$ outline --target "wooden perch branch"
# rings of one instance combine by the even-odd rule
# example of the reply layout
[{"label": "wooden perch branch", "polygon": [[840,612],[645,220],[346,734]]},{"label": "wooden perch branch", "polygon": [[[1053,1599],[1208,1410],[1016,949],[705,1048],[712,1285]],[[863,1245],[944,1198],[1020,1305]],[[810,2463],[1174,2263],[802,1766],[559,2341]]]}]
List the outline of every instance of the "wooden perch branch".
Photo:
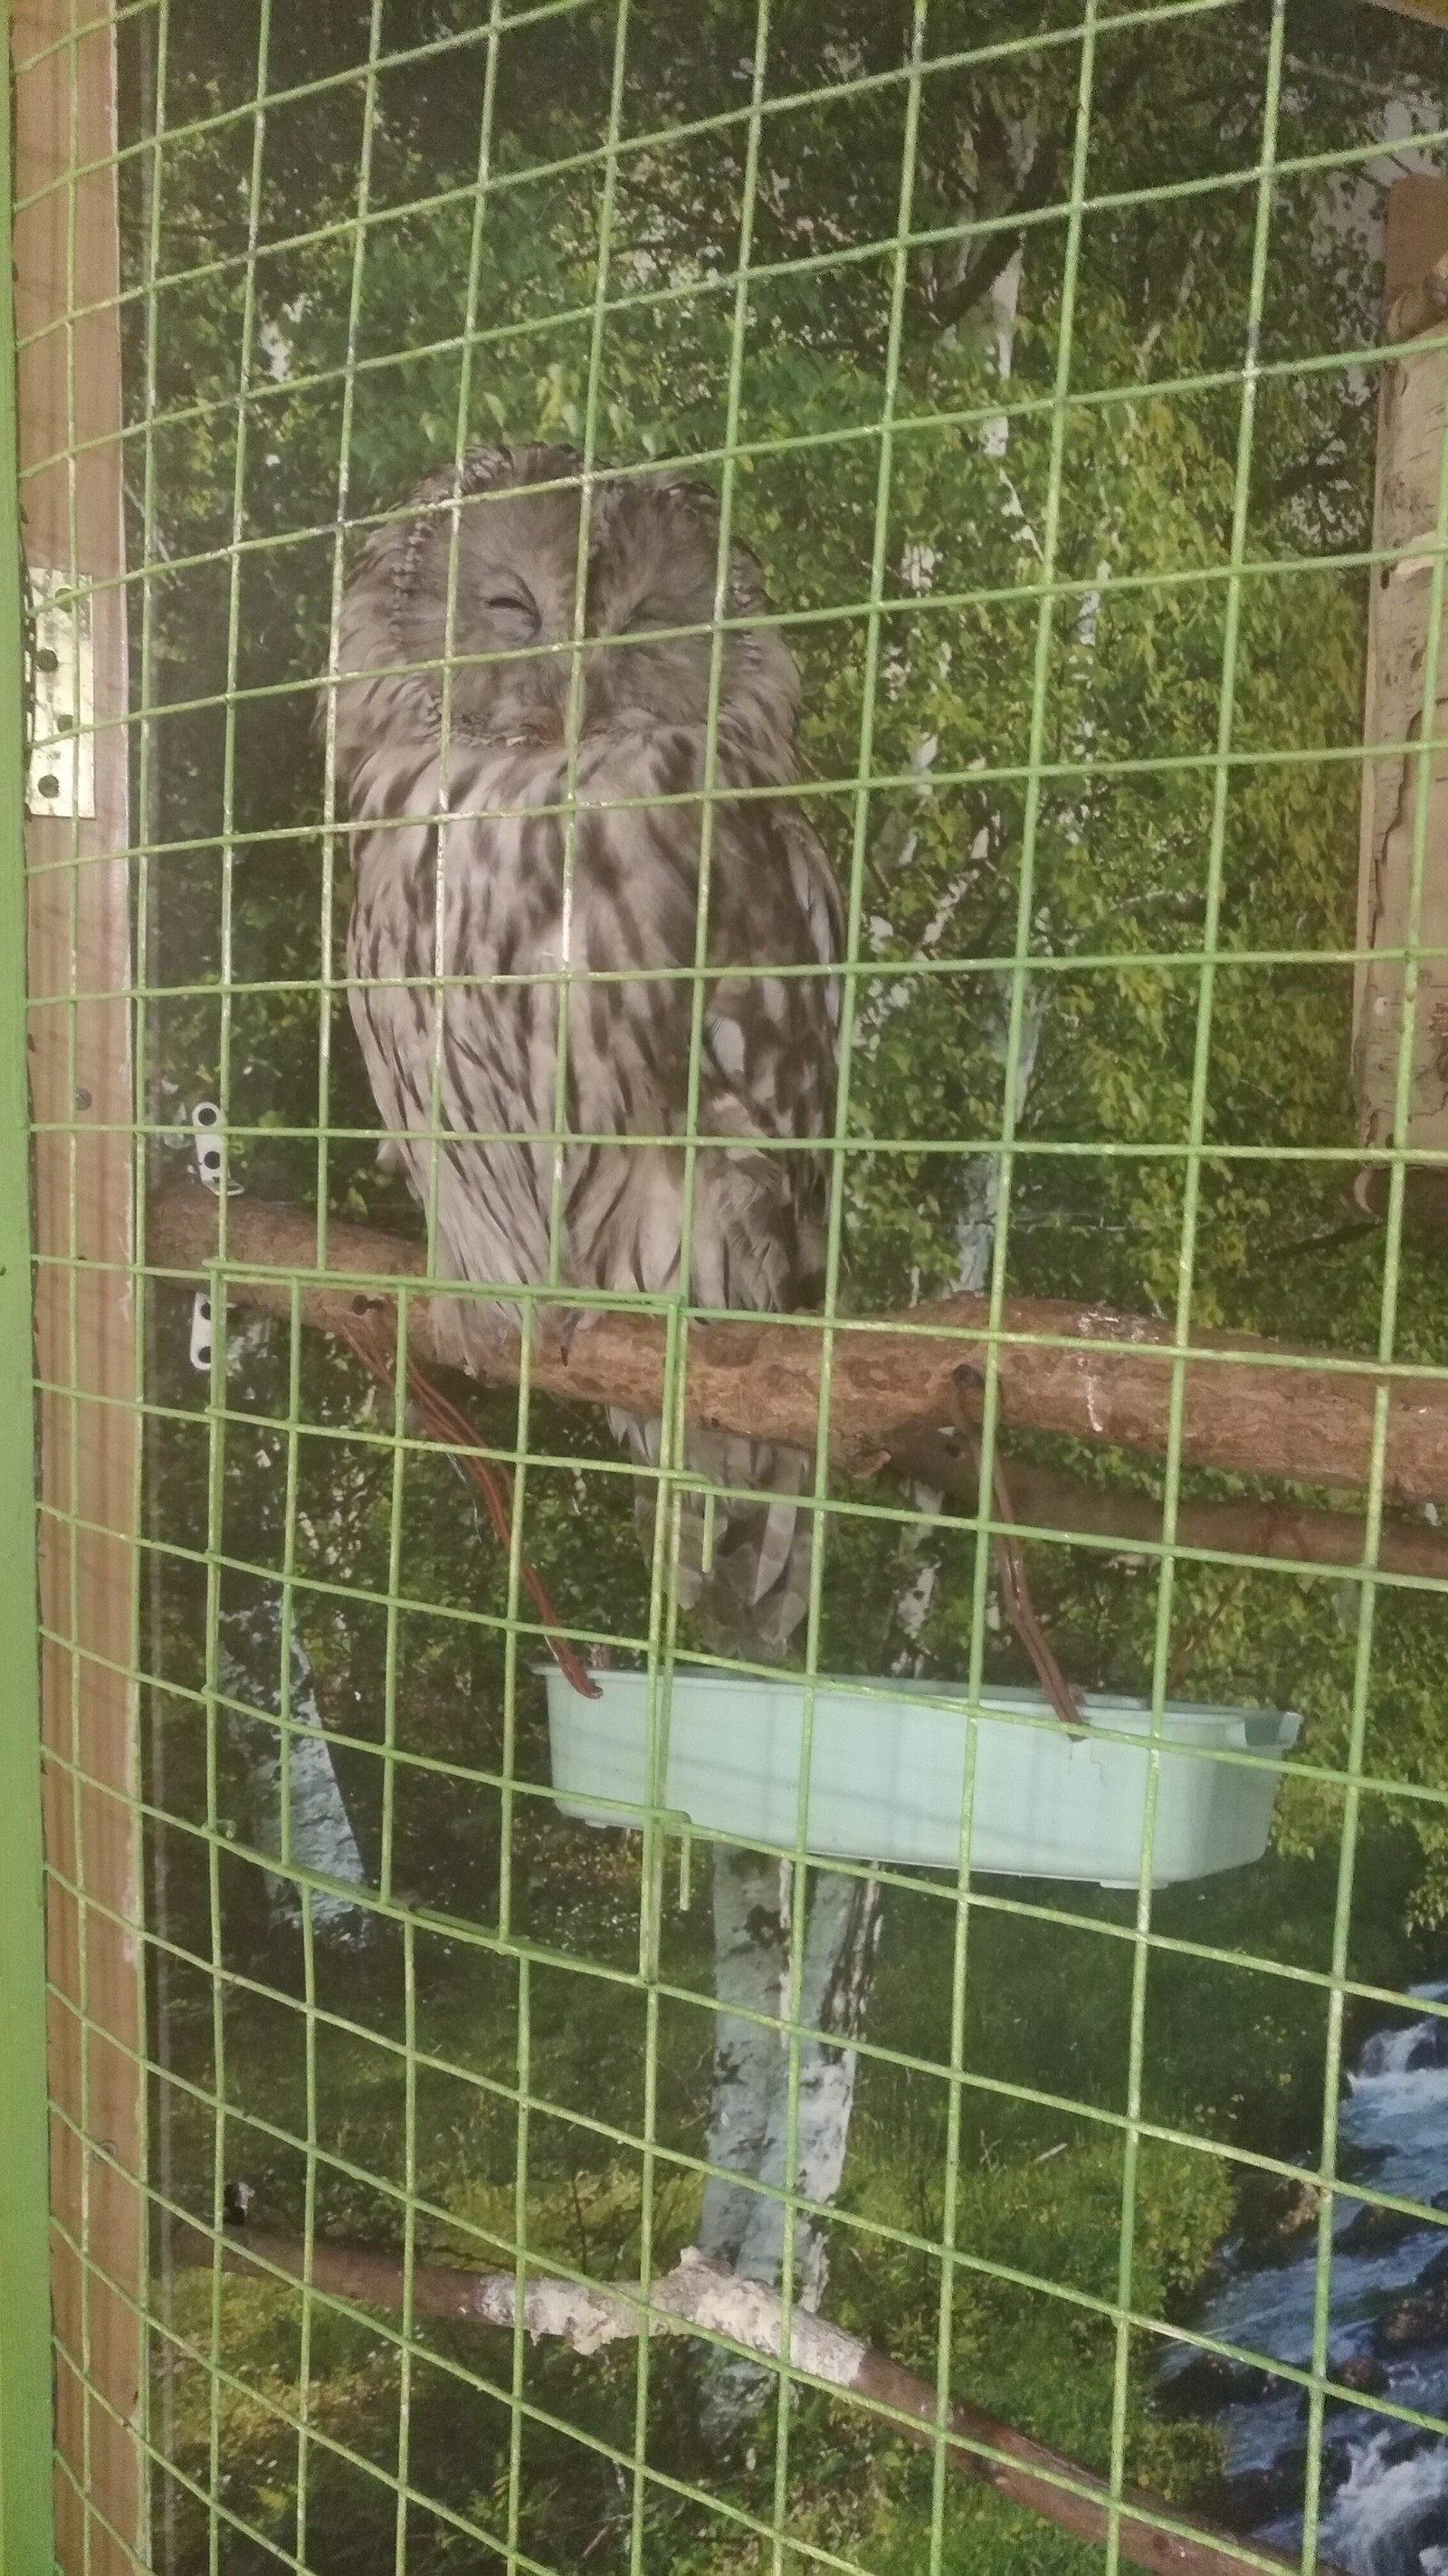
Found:
[{"label": "wooden perch branch", "polygon": [[[524,2286],[522,2324],[531,2338],[557,2338],[585,2357],[643,2331],[665,2336],[702,2328],[771,2361],[781,2358],[785,2318],[779,2294],[688,2249],[673,2271],[650,2283],[646,2310],[636,2292],[537,2276]],[[1109,2534],[1110,2489],[1096,2474],[965,2400],[954,2399],[947,2408],[944,2428],[947,2465],[1079,2538],[1100,2542]],[[789,2320],[789,2360],[798,2372],[890,2411],[874,2419],[908,2440],[933,2448],[938,2414],[934,2387],[861,2340],[796,2306]],[[1120,2551],[1128,2562],[1160,2576],[1240,2576],[1243,2569],[1296,2570],[1298,2561],[1139,2490],[1126,2490],[1120,2500]],[[223,2238],[218,2252],[222,2270],[254,2276],[270,2269],[371,2307],[401,2308],[404,2298],[404,2269],[395,2257],[372,2249],[280,2237],[249,2230]],[[414,2264],[410,2293],[414,2313],[509,2328],[515,2323],[516,2276]],[[217,2249],[201,2230],[182,2225],[172,2231],[173,2260],[210,2268]],[[1320,2560],[1317,2576],[1338,2576]]]},{"label": "wooden perch branch", "polygon": [[[1184,1456],[1193,1465],[1360,1492],[1367,1481],[1377,1394],[1387,1393],[1386,1498],[1408,1505],[1448,1496],[1448,1381],[1387,1373],[1368,1360],[1346,1364],[1248,1336],[1201,1333],[1186,1366]],[[1046,1431],[1158,1455],[1165,1451],[1171,1390],[1170,1331],[1159,1321],[1066,1301],[1014,1300],[1004,1308],[1003,1331],[1049,1339],[1001,1344],[999,1375],[1004,1429]],[[954,1419],[956,1370],[985,1367],[988,1302],[964,1295],[871,1324],[845,1318],[834,1326],[830,1412],[831,1446],[841,1466],[869,1474],[914,1437],[929,1438]],[[695,1323],[689,1331],[684,1409],[689,1420],[728,1431],[814,1446],[822,1328],[808,1320]],[[532,1383],[554,1396],[650,1415],[661,1410],[666,1326],[657,1316],[603,1312],[588,1315],[565,1350],[541,1335],[532,1361]],[[289,1312],[292,1274],[316,1269],[316,1219],[306,1211],[240,1197],[227,1206],[227,1294],[250,1306]],[[361,1314],[391,1325],[391,1299],[362,1280],[422,1275],[420,1247],[376,1230],[335,1223],[328,1226],[326,1275],[300,1287],[303,1320],[339,1334]],[[198,1187],[163,1192],[149,1208],[148,1261],[192,1277],[216,1260],[218,1203]],[[486,1374],[504,1384],[517,1379],[519,1344],[501,1325]],[[411,1348],[425,1360],[436,1351],[426,1300],[417,1299],[410,1320]],[[1336,1538],[1323,1562],[1358,1561],[1361,1542]],[[1292,1531],[1311,1535],[1337,1515],[1298,1513]]]}]

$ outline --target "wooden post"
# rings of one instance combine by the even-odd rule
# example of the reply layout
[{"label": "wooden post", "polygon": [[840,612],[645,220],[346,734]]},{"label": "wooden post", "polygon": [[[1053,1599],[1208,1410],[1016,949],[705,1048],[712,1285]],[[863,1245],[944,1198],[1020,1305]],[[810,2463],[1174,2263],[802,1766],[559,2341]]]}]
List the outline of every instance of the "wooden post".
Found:
[{"label": "wooden post", "polygon": [[[36,1352],[40,1389],[40,1555],[50,2007],[52,2286],[55,2339],[57,2565],[99,2576],[121,2576],[138,2562],[145,2507],[136,2427],[142,2387],[142,2005],[136,1753],[135,1513],[138,1436],[133,1260],[127,730],[116,723],[94,733],[91,757],[59,755],[46,773],[56,806],[28,824],[30,1064],[35,1121]],[[79,612],[59,604],[57,632],[90,632],[93,712],[100,728],[125,711],[127,686],[123,543],[118,248],[114,27],[90,0],[12,0],[17,212],[14,233],[22,535],[33,589],[101,584]],[[85,722],[85,687],[68,713]]]},{"label": "wooden post", "polygon": [[[1423,732],[1422,693],[1448,374],[1444,348],[1417,347],[1411,341],[1381,373],[1374,548],[1402,550],[1400,561],[1374,569],[1370,598],[1365,745],[1393,747],[1364,766],[1354,1021],[1354,1073],[1361,1139],[1368,1149],[1392,1144],[1404,987],[1403,959],[1377,952],[1403,948],[1408,932],[1418,766],[1407,749]],[[1408,1118],[1403,1144],[1448,1152],[1448,750],[1432,756],[1426,845],[1418,922],[1419,966]],[[1388,309],[1419,286],[1448,248],[1448,181],[1412,176],[1388,192],[1386,289]],[[1448,733],[1448,639],[1440,640],[1432,733]],[[1422,1196],[1431,1211],[1439,1196],[1430,1187]]]}]

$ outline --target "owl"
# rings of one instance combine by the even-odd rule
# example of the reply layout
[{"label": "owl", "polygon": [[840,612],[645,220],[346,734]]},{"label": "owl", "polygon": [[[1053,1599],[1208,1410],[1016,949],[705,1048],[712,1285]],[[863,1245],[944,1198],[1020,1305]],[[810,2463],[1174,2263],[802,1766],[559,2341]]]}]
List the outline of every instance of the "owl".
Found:
[{"label": "owl", "polygon": [[[809,1303],[821,1268],[836,1067],[841,909],[829,861],[788,789],[798,780],[799,679],[751,555],[737,544],[721,566],[719,503],[705,486],[667,471],[592,477],[581,561],[582,469],[569,449],[479,449],[430,476],[363,550],[342,605],[334,686],[336,773],[352,829],[355,896],[347,948],[350,1008],[391,1155],[434,1220],[437,1272],[505,1292],[528,1283],[683,1299],[701,1309],[779,1311]],[[610,1416],[638,1465],[639,1537],[650,1555],[662,1507],[672,1582],[713,1650],[777,1661],[807,1606],[811,1515],[799,1507],[812,1462],[796,1448],[689,1428],[676,1521],[659,1475],[660,1423]],[[472,1300],[441,1299],[435,1312],[443,1356],[468,1368],[491,1321]],[[723,620],[719,657],[711,727],[712,626]],[[683,1139],[697,1138],[691,1194]]]}]

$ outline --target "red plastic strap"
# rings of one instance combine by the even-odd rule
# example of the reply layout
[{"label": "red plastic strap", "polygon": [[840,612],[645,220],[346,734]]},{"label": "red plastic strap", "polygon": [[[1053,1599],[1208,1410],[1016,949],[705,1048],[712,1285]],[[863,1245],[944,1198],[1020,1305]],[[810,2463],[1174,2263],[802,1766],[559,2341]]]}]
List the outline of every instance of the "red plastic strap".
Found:
[{"label": "red plastic strap", "polygon": [[[483,1498],[499,1543],[506,1551],[511,1545],[512,1485],[505,1468],[491,1466],[476,1454],[477,1434],[467,1420],[410,1356],[406,1365],[407,1391],[431,1434],[437,1440],[462,1452],[459,1465]],[[549,1651],[572,1688],[584,1698],[595,1699],[602,1695],[561,1630],[557,1612],[536,1570],[525,1555],[520,1560],[520,1575],[539,1617]],[[353,1350],[371,1374],[390,1388],[395,1386],[395,1373],[375,1330],[344,1320],[341,1329]]]}]

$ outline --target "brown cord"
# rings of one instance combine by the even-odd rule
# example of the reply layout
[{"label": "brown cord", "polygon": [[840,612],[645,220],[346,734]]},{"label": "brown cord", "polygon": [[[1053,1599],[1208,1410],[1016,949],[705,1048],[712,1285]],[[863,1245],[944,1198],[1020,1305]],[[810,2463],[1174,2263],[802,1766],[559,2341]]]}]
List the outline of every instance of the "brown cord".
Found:
[{"label": "brown cord", "polygon": [[[1074,1690],[1067,1680],[1036,1611],[1019,1542],[1001,1529],[993,1534],[1003,1607],[1013,1628],[1025,1647],[1043,1690],[1060,1722],[1074,1733],[1083,1733],[1086,1726]],[[981,1472],[982,1452],[975,1425],[966,1410],[966,1395],[981,1385],[979,1372],[965,1364],[952,1373],[952,1397],[956,1423],[977,1472]],[[1002,1521],[1018,1519],[1011,1497],[999,1440],[993,1452],[993,1483],[995,1507]]]},{"label": "brown cord", "polygon": [[[512,1484],[504,1468],[491,1466],[475,1453],[477,1436],[468,1422],[409,1356],[406,1363],[407,1393],[435,1440],[461,1452],[458,1463],[483,1498],[500,1545],[507,1551],[511,1544]],[[542,1581],[525,1555],[520,1560],[521,1579],[537,1611],[549,1651],[572,1688],[583,1697],[595,1700],[602,1695],[562,1633],[556,1611]],[[339,1325],[352,1349],[369,1373],[390,1389],[395,1387],[395,1370],[375,1328],[343,1318]]]}]

